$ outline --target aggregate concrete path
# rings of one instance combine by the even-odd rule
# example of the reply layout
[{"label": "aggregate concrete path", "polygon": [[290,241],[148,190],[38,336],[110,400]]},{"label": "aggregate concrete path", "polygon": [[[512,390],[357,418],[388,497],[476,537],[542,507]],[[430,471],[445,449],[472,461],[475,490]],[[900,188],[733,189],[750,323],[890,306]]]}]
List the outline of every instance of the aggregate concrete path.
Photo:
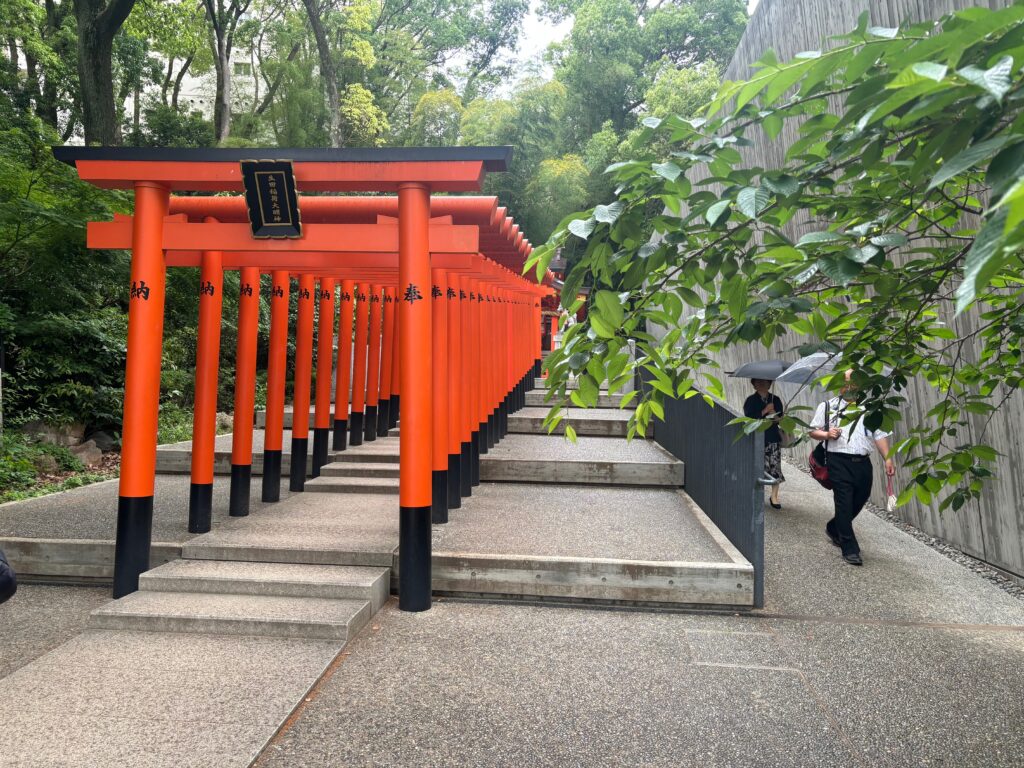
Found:
[{"label": "aggregate concrete path", "polygon": [[676,463],[676,459],[654,442],[641,439],[629,441],[621,437],[602,437],[580,436],[574,444],[561,437],[543,435],[509,434],[491,449],[488,455],[493,456],[544,461],[654,462],[669,464]]},{"label": "aggregate concrete path", "polygon": [[686,498],[679,491],[641,488],[634,489],[593,486],[539,486],[530,484],[485,484],[478,487],[460,510],[450,510],[450,524],[434,526],[434,550],[439,551],[541,556],[628,559],[648,561],[687,561],[704,562],[727,561],[726,555],[694,515],[686,513]]},{"label": "aggregate concrete path", "polygon": [[0,754],[5,768],[72,766],[106,767],[247,766],[337,655],[341,642],[211,635],[92,630],[81,634],[0,681]]},{"label": "aggregate concrete path", "polygon": [[781,511],[768,510],[766,610],[747,615],[595,611],[554,607],[436,601],[430,612],[407,615],[389,605],[347,650],[345,660],[266,750],[258,766],[410,765],[488,766],[795,766],[880,765],[1020,766],[1024,745],[1024,603],[868,512],[856,521],[867,565],[860,569],[844,564],[822,531],[832,499],[809,478],[790,467]]},{"label": "aggregate concrete path", "polygon": [[67,641],[86,628],[90,611],[110,601],[110,588],[41,585],[21,583],[15,596],[0,607],[0,679]]},{"label": "aggregate concrete path", "polygon": [[[0,537],[21,537],[25,538],[115,540],[119,480],[113,479],[63,492],[0,505]],[[192,537],[187,528],[190,479],[188,475],[170,475],[158,474],[155,480],[153,528],[153,541],[180,543]],[[214,482],[212,504],[214,529],[228,520],[230,482],[226,477]],[[260,502],[260,482],[257,478],[252,485],[251,512],[257,512],[271,505]],[[282,501],[289,495],[286,481],[282,485]]]}]

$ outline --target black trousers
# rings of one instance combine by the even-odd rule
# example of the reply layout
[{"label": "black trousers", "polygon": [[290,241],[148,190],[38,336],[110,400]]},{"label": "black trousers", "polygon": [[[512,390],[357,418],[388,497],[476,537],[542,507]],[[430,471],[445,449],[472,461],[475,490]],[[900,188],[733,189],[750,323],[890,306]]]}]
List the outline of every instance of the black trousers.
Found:
[{"label": "black trousers", "polygon": [[869,457],[857,455],[829,452],[827,458],[829,478],[833,485],[835,515],[826,525],[827,531],[838,538],[844,555],[859,553],[860,548],[853,530],[853,521],[861,511],[870,496],[873,482],[872,466]]}]

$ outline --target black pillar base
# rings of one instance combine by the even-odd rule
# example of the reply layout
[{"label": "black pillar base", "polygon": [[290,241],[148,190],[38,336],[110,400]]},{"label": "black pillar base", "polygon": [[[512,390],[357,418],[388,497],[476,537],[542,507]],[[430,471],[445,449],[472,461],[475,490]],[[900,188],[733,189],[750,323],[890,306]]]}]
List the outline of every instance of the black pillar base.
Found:
[{"label": "black pillar base", "polygon": [[295,492],[303,492],[304,488],[308,450],[308,438],[292,438],[291,462],[290,467],[289,490]]},{"label": "black pillar base", "polygon": [[387,437],[390,427],[390,399],[381,399],[378,404],[377,425],[376,436],[382,438]]},{"label": "black pillar base", "polygon": [[431,604],[431,507],[409,507],[401,506],[400,511],[399,573],[399,610],[414,612],[429,610]]},{"label": "black pillar base", "polygon": [[478,449],[479,449],[479,455],[487,455],[489,448],[487,437],[488,422],[486,421],[480,423],[478,431],[476,432]]},{"label": "black pillar base", "polygon": [[251,487],[251,464],[241,465],[231,464],[231,472],[229,506],[229,515],[233,517],[240,517],[249,515]]},{"label": "black pillar base", "polygon": [[460,482],[460,495],[464,497],[468,497],[472,495],[473,478],[472,461],[472,450],[470,442],[464,442],[461,444],[460,461],[460,470],[459,474]]},{"label": "black pillar base", "polygon": [[347,449],[348,427],[347,420],[339,420],[335,419],[333,426],[333,432],[332,449],[335,451],[343,451]]},{"label": "black pillar base", "polygon": [[480,485],[480,469],[481,441],[479,431],[471,436],[471,486],[475,487]]},{"label": "black pillar base", "polygon": [[132,593],[138,590],[139,575],[149,569],[153,511],[153,497],[122,497],[118,498],[118,511],[114,563],[113,597],[116,599]]},{"label": "black pillar base", "polygon": [[460,454],[448,454],[447,487],[447,505],[448,509],[457,509],[461,508],[461,458]]},{"label": "black pillar base", "polygon": [[190,487],[188,529],[189,533],[205,533],[211,531],[212,519],[212,493],[213,483],[200,484],[192,483]]},{"label": "black pillar base", "polygon": [[532,373],[535,378],[542,376],[542,363],[541,359],[535,360]]},{"label": "black pillar base", "polygon": [[503,439],[508,432],[508,414],[509,408],[508,399],[506,398],[501,404],[499,408],[498,419],[499,428],[498,433],[498,440]]},{"label": "black pillar base", "polygon": [[434,524],[444,524],[448,522],[447,489],[447,471],[443,470],[432,470],[432,493],[431,522]]},{"label": "black pillar base", "polygon": [[486,431],[487,449],[493,448],[497,441],[497,424],[494,412],[488,415],[486,423]]},{"label": "black pillar base", "polygon": [[325,427],[323,428],[314,428],[313,433],[313,460],[311,474],[311,478],[319,477],[321,468],[328,462],[330,435],[330,428]]},{"label": "black pillar base", "polygon": [[364,440],[367,442],[375,441],[377,436],[377,429],[378,411],[377,406],[373,406],[367,405],[364,414]]},{"label": "black pillar base", "polygon": [[400,416],[400,396],[394,394],[390,399],[390,406],[389,411],[390,421],[389,428],[393,429],[397,426]]},{"label": "black pillar base", "polygon": [[263,502],[276,502],[280,500],[282,450],[274,450],[270,451],[264,450],[263,459],[262,492],[261,498]]},{"label": "black pillar base", "polygon": [[350,412],[348,421],[350,433],[349,442],[351,446],[358,446],[362,444],[363,440],[363,432],[364,416],[363,412]]}]

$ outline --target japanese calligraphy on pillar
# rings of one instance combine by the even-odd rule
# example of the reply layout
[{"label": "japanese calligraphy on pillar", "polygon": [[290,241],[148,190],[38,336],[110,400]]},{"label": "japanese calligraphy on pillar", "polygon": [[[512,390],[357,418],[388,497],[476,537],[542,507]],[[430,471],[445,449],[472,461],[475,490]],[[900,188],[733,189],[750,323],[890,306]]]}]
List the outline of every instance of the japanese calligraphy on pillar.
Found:
[{"label": "japanese calligraphy on pillar", "polygon": [[300,216],[294,176],[290,160],[242,160],[241,168],[250,223],[253,237],[258,239],[273,238],[297,238],[301,236]]}]

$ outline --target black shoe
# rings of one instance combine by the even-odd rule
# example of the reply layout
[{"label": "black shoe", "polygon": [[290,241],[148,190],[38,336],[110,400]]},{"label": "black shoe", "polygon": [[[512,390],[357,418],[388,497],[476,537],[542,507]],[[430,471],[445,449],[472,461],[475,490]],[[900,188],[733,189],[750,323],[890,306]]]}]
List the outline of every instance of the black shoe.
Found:
[{"label": "black shoe", "polygon": [[782,505],[780,503],[778,504],[769,500],[769,503],[772,508],[777,510],[782,509]]},{"label": "black shoe", "polygon": [[843,559],[848,563],[852,565],[859,566],[863,566],[863,561],[859,553],[851,553],[849,554],[844,554]]},{"label": "black shoe", "polygon": [[837,547],[841,547],[841,542],[836,534],[826,527],[825,531],[832,544]]}]

